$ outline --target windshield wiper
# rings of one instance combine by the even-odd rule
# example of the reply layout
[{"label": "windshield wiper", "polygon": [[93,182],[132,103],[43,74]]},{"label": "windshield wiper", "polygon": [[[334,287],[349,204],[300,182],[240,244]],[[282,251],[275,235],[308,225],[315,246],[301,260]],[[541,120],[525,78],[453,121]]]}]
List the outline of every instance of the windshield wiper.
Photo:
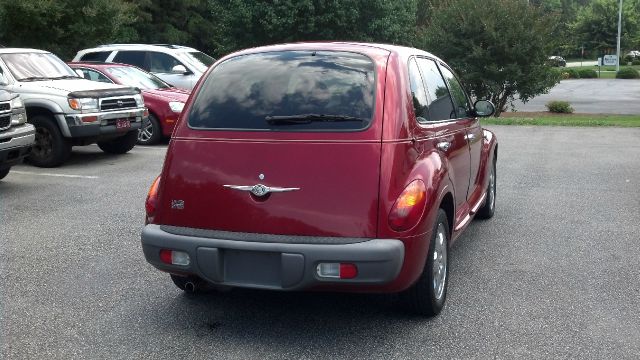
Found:
[{"label": "windshield wiper", "polygon": [[36,77],[28,77],[20,79],[18,80],[21,81],[37,81],[50,80],[50,78],[48,77],[40,77],[34,76]]},{"label": "windshield wiper", "polygon": [[80,77],[79,76],[67,75],[62,75],[64,76],[54,77],[48,78],[52,80],[70,79],[80,79]]},{"label": "windshield wiper", "polygon": [[304,124],[314,122],[334,122],[353,121],[364,122],[368,120],[362,118],[344,115],[318,114],[299,114],[295,115],[275,116],[266,116],[265,119],[269,124]]}]

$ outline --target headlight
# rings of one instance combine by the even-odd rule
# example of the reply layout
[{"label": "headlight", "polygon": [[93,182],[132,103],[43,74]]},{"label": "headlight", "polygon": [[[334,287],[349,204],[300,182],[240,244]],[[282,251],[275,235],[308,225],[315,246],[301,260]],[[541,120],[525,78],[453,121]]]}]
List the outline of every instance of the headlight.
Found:
[{"label": "headlight", "polygon": [[142,107],[144,104],[144,100],[142,95],[140,94],[136,94],[138,95],[134,95],[134,98],[138,107]]},{"label": "headlight", "polygon": [[98,100],[94,98],[70,98],[69,97],[68,102],[71,108],[75,110],[85,110],[98,109]]},{"label": "headlight", "polygon": [[22,111],[18,113],[15,113],[11,115],[11,125],[15,126],[16,125],[24,124],[27,121],[26,112]]},{"label": "headlight", "polygon": [[11,108],[23,108],[24,106],[24,104],[20,97],[19,96],[15,98],[11,101]]},{"label": "headlight", "polygon": [[180,102],[170,102],[169,105],[170,109],[174,112],[177,113],[181,113],[184,108],[185,104],[186,103]]}]

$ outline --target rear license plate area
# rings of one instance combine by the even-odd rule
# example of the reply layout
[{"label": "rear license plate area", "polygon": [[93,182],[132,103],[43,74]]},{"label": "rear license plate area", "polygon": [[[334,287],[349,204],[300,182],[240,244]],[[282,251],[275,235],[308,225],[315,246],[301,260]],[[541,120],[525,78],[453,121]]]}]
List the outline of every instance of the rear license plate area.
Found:
[{"label": "rear license plate area", "polygon": [[225,283],[276,287],[280,287],[282,278],[281,269],[281,253],[248,251],[224,250],[224,279]]}]

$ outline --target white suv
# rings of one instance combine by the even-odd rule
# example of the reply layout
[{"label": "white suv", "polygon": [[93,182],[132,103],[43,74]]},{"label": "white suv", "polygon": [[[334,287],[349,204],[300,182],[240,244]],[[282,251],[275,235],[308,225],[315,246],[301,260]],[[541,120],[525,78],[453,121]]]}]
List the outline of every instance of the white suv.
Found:
[{"label": "white suv", "polygon": [[210,56],[193,48],[176,45],[159,44],[155,45],[135,44],[114,44],[110,45],[104,45],[94,48],[86,49],[79,51],[72,61],[99,62],[109,62],[130,64],[151,72],[173,86],[189,90],[193,88],[201,76],[215,60]]}]

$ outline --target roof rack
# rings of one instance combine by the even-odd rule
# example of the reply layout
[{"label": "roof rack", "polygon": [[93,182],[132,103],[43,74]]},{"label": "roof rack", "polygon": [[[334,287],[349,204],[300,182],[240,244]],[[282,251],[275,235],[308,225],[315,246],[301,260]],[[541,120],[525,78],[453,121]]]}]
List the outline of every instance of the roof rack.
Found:
[{"label": "roof rack", "polygon": [[156,46],[169,48],[173,49],[177,49],[186,48],[185,46],[172,44],[146,44],[134,43],[131,43],[127,44],[105,44],[97,46],[99,48],[115,46]]}]

